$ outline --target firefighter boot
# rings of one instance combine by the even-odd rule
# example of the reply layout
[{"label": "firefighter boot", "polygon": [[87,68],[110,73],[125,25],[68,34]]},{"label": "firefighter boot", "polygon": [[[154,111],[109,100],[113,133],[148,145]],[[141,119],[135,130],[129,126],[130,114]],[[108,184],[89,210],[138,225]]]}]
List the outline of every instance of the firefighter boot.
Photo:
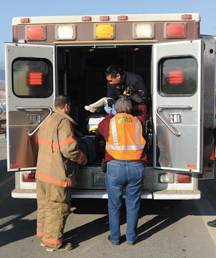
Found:
[{"label": "firefighter boot", "polygon": [[69,251],[73,249],[73,247],[71,243],[67,243],[63,245],[59,248],[57,249],[56,249],[48,247],[46,247],[46,250],[49,252],[57,251],[62,252]]},{"label": "firefighter boot", "polygon": [[207,225],[212,227],[216,227],[216,220],[211,221],[207,222]]}]

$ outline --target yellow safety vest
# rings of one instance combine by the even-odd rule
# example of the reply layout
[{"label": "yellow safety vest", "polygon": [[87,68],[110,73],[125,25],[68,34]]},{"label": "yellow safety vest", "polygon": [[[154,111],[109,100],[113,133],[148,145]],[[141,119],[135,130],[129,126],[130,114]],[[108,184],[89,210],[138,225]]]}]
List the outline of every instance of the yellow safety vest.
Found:
[{"label": "yellow safety vest", "polygon": [[146,141],[143,137],[142,132],[142,126],[140,121],[135,117],[130,114],[123,113],[119,113],[113,117],[110,121],[109,132],[109,137],[106,143],[106,149],[108,153],[116,159],[121,160],[138,160],[141,156],[146,143]]}]

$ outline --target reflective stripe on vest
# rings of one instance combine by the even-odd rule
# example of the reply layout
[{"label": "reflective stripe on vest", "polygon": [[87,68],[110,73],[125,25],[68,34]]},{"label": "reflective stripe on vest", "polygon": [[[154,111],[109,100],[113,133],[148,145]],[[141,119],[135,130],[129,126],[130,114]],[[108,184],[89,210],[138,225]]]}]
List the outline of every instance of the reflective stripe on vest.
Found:
[{"label": "reflective stripe on vest", "polygon": [[142,126],[139,120],[135,117],[129,114],[120,113],[113,117],[110,121],[110,127],[109,138],[106,144],[106,149],[108,153],[112,156],[117,159],[124,160],[135,160],[140,159],[146,142],[142,135]]}]

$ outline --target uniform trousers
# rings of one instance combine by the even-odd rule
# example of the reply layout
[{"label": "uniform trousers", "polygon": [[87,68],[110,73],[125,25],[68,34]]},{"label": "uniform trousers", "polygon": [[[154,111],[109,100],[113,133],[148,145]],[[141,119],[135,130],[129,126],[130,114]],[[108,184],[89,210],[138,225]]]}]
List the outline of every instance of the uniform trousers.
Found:
[{"label": "uniform trousers", "polygon": [[49,247],[57,249],[62,245],[63,239],[63,233],[66,221],[67,218],[70,212],[71,202],[71,188],[66,188],[60,187],[56,185],[41,181],[41,180],[37,179],[37,184],[36,188],[37,194],[37,235],[42,238],[42,241]]}]

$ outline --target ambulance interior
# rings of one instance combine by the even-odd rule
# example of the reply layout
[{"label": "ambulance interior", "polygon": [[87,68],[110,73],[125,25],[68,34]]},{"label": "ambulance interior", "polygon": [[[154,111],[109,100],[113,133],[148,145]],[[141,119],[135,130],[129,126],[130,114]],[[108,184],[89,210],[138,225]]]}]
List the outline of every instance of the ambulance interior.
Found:
[{"label": "ambulance interior", "polygon": [[[91,126],[91,121],[96,121],[89,118],[95,118],[100,120],[108,114],[103,109],[98,113],[92,113],[84,109],[84,106],[93,103],[101,98],[106,96],[107,82],[104,73],[107,67],[114,64],[120,66],[125,70],[139,75],[143,78],[146,88],[150,93],[151,77],[150,71],[151,61],[151,46],[130,46],[120,46],[78,46],[74,47],[66,46],[61,46],[57,47],[57,58],[58,72],[57,76],[58,86],[58,94],[65,94],[70,97],[72,104],[71,116],[78,124],[77,129],[84,134],[84,136],[93,140],[96,147],[97,156],[90,165],[100,165],[103,157],[104,159],[104,152],[105,142],[102,136],[96,130],[92,130],[94,125]],[[148,162],[150,166],[152,163],[151,126],[149,121],[148,126],[148,129],[146,150],[148,154]],[[148,117],[151,118],[151,108],[150,106]]]}]

